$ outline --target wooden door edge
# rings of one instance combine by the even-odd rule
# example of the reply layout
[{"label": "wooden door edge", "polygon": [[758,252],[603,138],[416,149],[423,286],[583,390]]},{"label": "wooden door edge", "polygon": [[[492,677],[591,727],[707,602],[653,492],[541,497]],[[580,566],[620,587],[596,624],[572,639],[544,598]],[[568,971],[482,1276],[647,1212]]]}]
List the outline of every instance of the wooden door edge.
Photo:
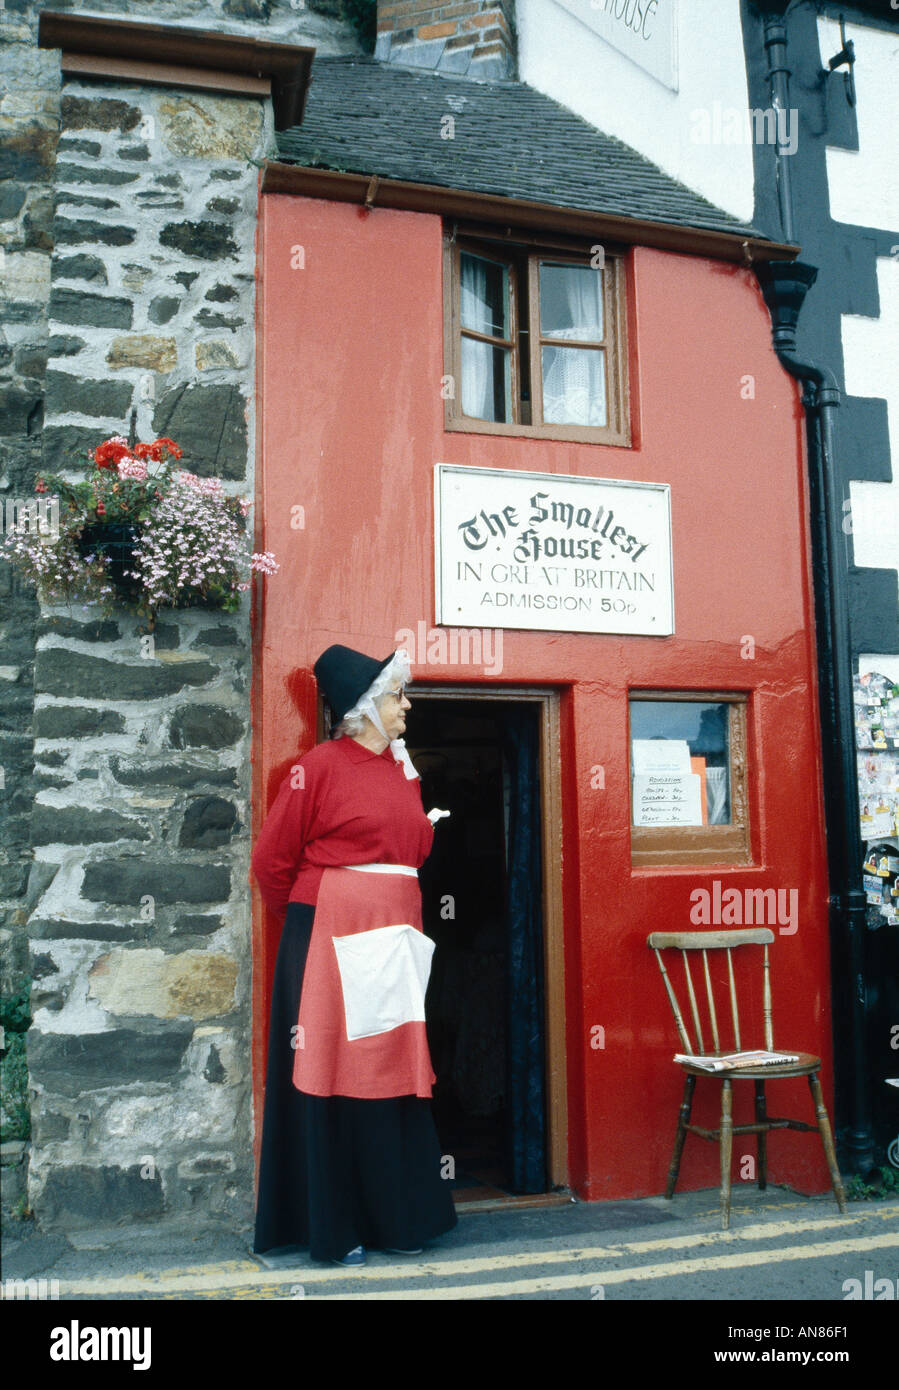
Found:
[{"label": "wooden door edge", "polygon": [[470,700],[474,697],[494,701],[538,703],[540,707],[540,731],[541,821],[544,939],[544,1006],[546,1049],[545,1059],[547,1134],[546,1164],[548,1190],[569,1187],[565,992],[561,857],[561,738],[560,695],[558,691],[519,686],[448,686],[416,682],[411,693],[417,698]]}]

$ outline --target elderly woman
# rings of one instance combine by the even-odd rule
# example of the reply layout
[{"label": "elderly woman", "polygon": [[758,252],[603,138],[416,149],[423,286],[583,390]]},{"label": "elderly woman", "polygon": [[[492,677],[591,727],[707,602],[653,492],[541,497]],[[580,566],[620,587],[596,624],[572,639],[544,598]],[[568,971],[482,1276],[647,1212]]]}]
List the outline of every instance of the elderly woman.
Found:
[{"label": "elderly woman", "polygon": [[314,673],[336,719],[335,737],[301,757],[284,780],[252,853],[252,868],[268,907],[285,916],[274,976],[254,1249],[258,1252],[289,1245],[309,1246],[311,1257],[347,1265],[365,1264],[365,1246],[400,1254],[419,1253],[423,1244],[457,1224],[450,1188],[442,1176],[440,1148],[430,1109],[433,1074],[425,1030],[424,995],[433,945],[421,931],[421,897],[416,873],[433,846],[434,824],[423,812],[418,776],[405,749],[406,682],[411,678],[408,659],[401,650],[380,661],[342,646],[332,646],[315,662]]}]

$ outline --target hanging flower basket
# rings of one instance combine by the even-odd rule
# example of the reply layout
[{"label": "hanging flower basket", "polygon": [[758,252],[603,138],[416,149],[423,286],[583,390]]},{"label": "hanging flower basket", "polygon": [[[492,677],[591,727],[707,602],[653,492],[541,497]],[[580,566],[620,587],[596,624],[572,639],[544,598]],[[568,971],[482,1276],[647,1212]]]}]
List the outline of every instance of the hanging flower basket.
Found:
[{"label": "hanging flower basket", "polygon": [[174,466],[182,457],[182,449],[168,437],[132,446],[117,435],[90,452],[87,478],[75,484],[51,474],[37,479],[35,499],[3,541],[0,553],[35,583],[42,601],[102,604],[107,611],[116,602],[131,605],[154,626],[159,607],[201,607],[235,611],[254,571],[273,575],[279,568],[271,552],[251,553],[246,533],[249,499],[226,495],[220,478],[203,478]]},{"label": "hanging flower basket", "polygon": [[82,557],[93,555],[104,559],[107,577],[120,596],[139,598],[138,587],[129,573],[134,559],[135,546],[139,533],[138,528],[134,524],[94,522],[85,525],[76,541],[76,548]]}]

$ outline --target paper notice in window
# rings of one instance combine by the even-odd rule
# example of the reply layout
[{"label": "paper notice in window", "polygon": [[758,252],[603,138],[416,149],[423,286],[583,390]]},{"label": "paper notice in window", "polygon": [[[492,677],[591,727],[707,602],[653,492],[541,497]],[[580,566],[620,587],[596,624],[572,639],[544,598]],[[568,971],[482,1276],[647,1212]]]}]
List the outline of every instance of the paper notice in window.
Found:
[{"label": "paper notice in window", "polygon": [[633,824],[640,826],[702,825],[701,777],[693,773],[652,773],[635,773],[633,780]]},{"label": "paper notice in window", "polygon": [[632,755],[634,774],[658,773],[687,774],[691,772],[690,752],[687,740],[654,739],[633,739],[632,744]]}]

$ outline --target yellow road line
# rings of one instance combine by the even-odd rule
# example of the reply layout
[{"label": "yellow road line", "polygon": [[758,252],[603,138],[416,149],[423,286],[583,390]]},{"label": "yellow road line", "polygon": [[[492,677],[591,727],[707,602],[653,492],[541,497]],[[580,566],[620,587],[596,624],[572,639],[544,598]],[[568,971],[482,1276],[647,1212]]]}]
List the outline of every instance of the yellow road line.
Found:
[{"label": "yellow road line", "polygon": [[123,1293],[173,1293],[208,1287],[214,1281],[216,1288],[223,1290],[256,1286],[260,1288],[294,1285],[319,1285],[352,1278],[370,1281],[474,1275],[516,1267],[527,1261],[548,1265],[590,1260],[610,1260],[708,1246],[715,1246],[791,1237],[804,1233],[886,1219],[896,1214],[884,1209],[852,1215],[759,1224],[723,1231],[664,1236],[638,1242],[624,1241],[617,1245],[581,1246],[495,1255],[442,1259],[432,1257],[395,1264],[368,1265],[357,1270],[301,1264],[274,1270],[262,1269],[253,1262],[237,1260],[147,1274],[137,1274],[61,1281],[60,1292],[66,1296]]},{"label": "yellow road line", "polygon": [[406,1290],[399,1294],[394,1290],[311,1295],[313,1300],[331,1298],[347,1301],[366,1299],[444,1300],[459,1299],[476,1300],[583,1287],[585,1295],[603,1297],[597,1291],[608,1286],[676,1277],[687,1278],[700,1274],[732,1269],[861,1252],[899,1245],[896,1237],[889,1233],[851,1241],[829,1242],[808,1246],[797,1246],[765,1251],[744,1251],[730,1255],[719,1255],[655,1265],[643,1265],[621,1270],[597,1270],[593,1274],[583,1273],[514,1280],[499,1283],[433,1287]]}]

